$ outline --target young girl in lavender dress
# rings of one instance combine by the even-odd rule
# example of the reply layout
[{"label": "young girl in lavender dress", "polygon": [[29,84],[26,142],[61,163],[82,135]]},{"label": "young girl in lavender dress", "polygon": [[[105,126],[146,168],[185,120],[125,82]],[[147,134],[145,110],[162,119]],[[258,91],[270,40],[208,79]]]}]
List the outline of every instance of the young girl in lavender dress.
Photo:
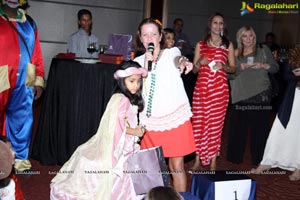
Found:
[{"label": "young girl in lavender dress", "polygon": [[63,200],[78,199],[82,200],[115,199],[130,200],[141,199],[142,197],[135,194],[132,181],[130,174],[123,173],[127,168],[127,158],[135,152],[139,150],[139,145],[135,144],[139,138],[144,135],[145,128],[138,126],[137,113],[143,111],[144,103],[142,97],[142,77],[147,76],[147,71],[134,61],[127,61],[120,65],[120,69],[115,72],[114,76],[117,81],[117,87],[108,104],[105,112],[102,117],[97,133],[87,142],[79,146],[70,159],[64,165],[51,182],[50,200],[58,199]]}]

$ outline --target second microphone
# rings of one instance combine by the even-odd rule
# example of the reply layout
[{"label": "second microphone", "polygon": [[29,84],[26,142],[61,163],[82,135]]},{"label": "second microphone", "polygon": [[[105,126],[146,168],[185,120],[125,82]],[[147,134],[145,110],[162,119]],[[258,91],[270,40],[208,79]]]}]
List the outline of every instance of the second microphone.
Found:
[{"label": "second microphone", "polygon": [[[149,43],[148,46],[147,50],[152,53],[153,56],[154,48],[154,44],[153,43]],[[148,71],[151,71],[152,69],[152,61],[149,60],[148,63]]]}]

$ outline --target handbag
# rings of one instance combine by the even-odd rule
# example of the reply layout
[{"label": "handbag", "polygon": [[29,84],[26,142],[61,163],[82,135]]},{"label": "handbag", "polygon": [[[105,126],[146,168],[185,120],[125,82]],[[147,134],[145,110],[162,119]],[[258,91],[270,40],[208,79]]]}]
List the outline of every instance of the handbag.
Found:
[{"label": "handbag", "polygon": [[[139,152],[135,153],[128,158],[128,170],[127,172],[131,174],[131,176],[134,188],[137,195],[144,194],[154,187],[161,186],[165,185],[162,171],[166,169],[165,161],[160,160],[159,157],[164,159],[162,149],[162,147],[158,146],[160,147],[155,147],[138,151]],[[165,177],[168,176],[165,172]]]},{"label": "handbag", "polygon": [[118,34],[109,34],[108,39],[108,48],[106,52],[108,54],[118,55],[122,55],[124,60],[129,60],[131,59],[132,43],[132,39],[133,41],[132,35]]},{"label": "handbag", "polygon": [[163,152],[163,151],[161,146],[157,147],[156,146],[155,150],[157,154],[159,161],[160,169],[160,173],[161,173],[163,178],[164,186],[169,186],[169,182],[170,178],[169,177],[169,173],[165,158]]},{"label": "handbag", "polygon": [[266,89],[268,90],[263,91],[260,93],[247,99],[241,101],[242,103],[249,104],[270,104],[271,102],[271,92],[272,94],[271,88]]}]

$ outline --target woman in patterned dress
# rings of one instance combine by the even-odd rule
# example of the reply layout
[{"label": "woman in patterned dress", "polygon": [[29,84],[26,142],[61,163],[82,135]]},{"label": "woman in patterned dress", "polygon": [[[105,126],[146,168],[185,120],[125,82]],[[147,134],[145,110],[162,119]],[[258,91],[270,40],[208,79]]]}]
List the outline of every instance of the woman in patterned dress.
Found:
[{"label": "woman in patterned dress", "polygon": [[208,19],[208,30],[204,40],[199,41],[196,47],[194,55],[194,67],[193,72],[198,74],[193,96],[192,109],[193,115],[192,119],[196,148],[196,156],[194,165],[192,168],[193,171],[199,169],[201,164],[204,166],[209,164],[211,170],[215,170],[216,166],[216,157],[220,151],[221,136],[223,128],[225,116],[229,100],[229,95],[227,77],[227,73],[232,73],[235,71],[234,62],[234,48],[231,42],[225,37],[224,32],[225,25],[224,22],[223,15],[219,13],[216,13]]}]

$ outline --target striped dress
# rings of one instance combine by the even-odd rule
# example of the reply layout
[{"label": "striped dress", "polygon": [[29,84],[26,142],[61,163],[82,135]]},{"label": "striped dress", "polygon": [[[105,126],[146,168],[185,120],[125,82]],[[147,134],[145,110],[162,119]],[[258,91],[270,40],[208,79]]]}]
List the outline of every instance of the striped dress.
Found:
[{"label": "striped dress", "polygon": [[[214,156],[219,155],[221,143],[221,136],[223,128],[225,116],[229,100],[229,93],[226,71],[223,69],[213,72],[208,65],[201,65],[198,74],[193,96],[192,107],[193,116],[192,121],[196,146],[196,152],[200,157],[202,165],[209,165]],[[228,53],[228,49],[223,46],[215,47],[206,45],[204,41],[199,41],[200,49],[200,54],[202,58],[204,57],[208,58],[209,62],[213,61],[222,63],[226,65]]]}]

